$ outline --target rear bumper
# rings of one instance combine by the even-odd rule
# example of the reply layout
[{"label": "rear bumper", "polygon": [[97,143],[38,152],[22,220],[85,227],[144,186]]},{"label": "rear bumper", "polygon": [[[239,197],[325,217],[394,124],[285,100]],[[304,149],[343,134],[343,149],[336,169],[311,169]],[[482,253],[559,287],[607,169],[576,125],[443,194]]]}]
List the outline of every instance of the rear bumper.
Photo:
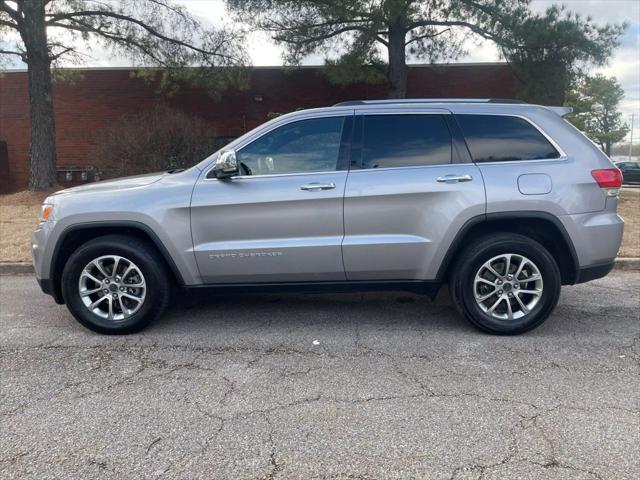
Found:
[{"label": "rear bumper", "polygon": [[36,278],[37,281],[43,293],[50,295],[54,295],[54,288],[53,283],[52,281],[48,279],[44,279]]},{"label": "rear bumper", "polygon": [[43,293],[50,295],[53,297],[56,303],[61,305],[64,304],[64,300],[58,291],[57,293],[54,283],[51,279],[42,279],[35,277]]},{"label": "rear bumper", "polygon": [[615,261],[614,261],[586,267],[581,267],[578,271],[575,283],[577,284],[586,282],[600,278],[605,277],[613,268],[615,264]]},{"label": "rear bumper", "polygon": [[585,279],[587,274],[581,274],[582,270],[591,270],[606,269],[606,266],[612,266],[620,247],[622,240],[624,222],[614,211],[604,210],[604,211],[570,215],[562,215],[558,217],[562,223],[572,242],[577,256],[578,264],[578,274]]}]

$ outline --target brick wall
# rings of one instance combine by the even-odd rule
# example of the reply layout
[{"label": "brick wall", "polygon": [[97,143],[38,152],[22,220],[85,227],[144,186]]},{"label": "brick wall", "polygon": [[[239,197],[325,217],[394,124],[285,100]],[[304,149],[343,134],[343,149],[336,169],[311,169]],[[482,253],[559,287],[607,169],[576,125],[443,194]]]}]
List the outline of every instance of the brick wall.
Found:
[{"label": "brick wall", "polygon": [[[249,90],[226,92],[220,100],[214,101],[198,88],[183,88],[177,96],[167,98],[157,95],[153,88],[140,79],[132,78],[128,70],[111,69],[82,71],[81,77],[71,82],[59,82],[54,85],[54,103],[58,156],[58,165],[91,166],[91,156],[97,132],[125,114],[140,112],[162,102],[209,121],[216,136],[238,136],[267,120],[268,112],[284,113],[300,108],[327,106],[343,100],[385,98],[387,86],[359,84],[342,87],[331,85],[317,68],[306,68],[290,71],[275,67],[252,69]],[[502,64],[462,65],[446,66],[414,66],[409,69],[408,97],[486,97],[513,98],[518,84],[507,65]],[[27,77],[25,72],[7,72],[0,76],[0,140],[7,143],[10,183],[13,188],[24,188],[28,180],[29,120],[27,90]]]}]

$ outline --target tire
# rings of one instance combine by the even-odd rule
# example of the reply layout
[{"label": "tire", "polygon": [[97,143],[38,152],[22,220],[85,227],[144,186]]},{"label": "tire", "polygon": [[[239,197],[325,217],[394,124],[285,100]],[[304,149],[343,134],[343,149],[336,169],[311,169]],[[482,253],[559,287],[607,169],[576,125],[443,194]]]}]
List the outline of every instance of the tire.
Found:
[{"label": "tire", "polygon": [[[457,258],[449,275],[449,289],[453,303],[469,322],[484,332],[499,335],[515,335],[529,331],[541,325],[550,315],[558,302],[561,286],[561,275],[556,262],[550,253],[539,243],[525,236],[511,233],[498,233],[479,238],[466,247]],[[509,264],[509,272],[504,271]],[[523,267],[518,274],[521,263]]]},{"label": "tire", "polygon": [[168,304],[171,291],[170,278],[164,263],[153,245],[134,237],[123,235],[107,235],[89,241],[81,246],[73,253],[65,264],[62,276],[62,294],[68,308],[78,322],[89,329],[102,334],[126,334],[138,332],[162,315]]}]

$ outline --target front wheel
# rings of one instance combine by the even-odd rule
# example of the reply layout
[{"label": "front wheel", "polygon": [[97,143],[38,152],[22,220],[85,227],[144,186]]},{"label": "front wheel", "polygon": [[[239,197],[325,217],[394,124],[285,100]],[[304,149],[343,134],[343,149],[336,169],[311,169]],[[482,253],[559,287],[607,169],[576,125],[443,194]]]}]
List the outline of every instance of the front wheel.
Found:
[{"label": "front wheel", "polygon": [[501,233],[480,238],[467,247],[458,258],[451,271],[449,286],[452,298],[456,306],[473,325],[488,333],[506,335],[523,333],[539,326],[549,317],[556,305],[560,294],[561,282],[559,269],[553,257],[540,243],[519,234]]},{"label": "front wheel", "polygon": [[67,306],[76,319],[87,328],[103,334],[125,334],[139,331],[161,315],[167,305],[170,291],[170,284],[164,264],[152,245],[133,237],[121,235],[110,235],[91,240],[74,252],[66,263],[62,277],[62,292]]}]

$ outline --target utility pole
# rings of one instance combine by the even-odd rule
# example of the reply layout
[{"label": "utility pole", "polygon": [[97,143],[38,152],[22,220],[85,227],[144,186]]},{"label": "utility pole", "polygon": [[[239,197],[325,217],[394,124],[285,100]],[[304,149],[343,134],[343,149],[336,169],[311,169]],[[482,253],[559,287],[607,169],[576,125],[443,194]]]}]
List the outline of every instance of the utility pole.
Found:
[{"label": "utility pole", "polygon": [[633,113],[632,112],[631,119],[631,124],[630,139],[628,155],[628,160],[630,163],[631,159],[633,144],[634,124],[634,118],[635,114]]}]

